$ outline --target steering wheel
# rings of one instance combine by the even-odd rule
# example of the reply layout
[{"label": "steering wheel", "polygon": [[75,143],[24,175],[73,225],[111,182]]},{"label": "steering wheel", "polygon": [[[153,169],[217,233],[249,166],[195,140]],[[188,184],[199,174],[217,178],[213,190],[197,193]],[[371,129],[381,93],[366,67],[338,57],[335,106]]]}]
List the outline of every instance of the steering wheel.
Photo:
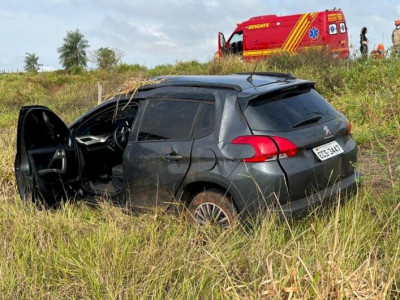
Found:
[{"label": "steering wheel", "polygon": [[116,145],[120,150],[124,150],[126,146],[128,141],[128,137],[130,132],[130,127],[125,124],[121,125],[120,125],[114,130],[113,137],[114,141]]}]

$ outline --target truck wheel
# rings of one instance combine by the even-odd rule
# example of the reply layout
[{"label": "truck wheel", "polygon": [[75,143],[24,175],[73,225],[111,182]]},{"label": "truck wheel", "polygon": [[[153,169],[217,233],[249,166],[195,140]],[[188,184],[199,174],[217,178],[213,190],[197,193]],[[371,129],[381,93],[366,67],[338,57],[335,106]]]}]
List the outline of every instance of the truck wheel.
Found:
[{"label": "truck wheel", "polygon": [[237,217],[238,213],[232,202],[225,194],[220,191],[216,189],[209,189],[198,194],[193,198],[188,208],[190,214],[196,223],[203,226],[207,224],[216,225],[222,228],[228,228],[232,226],[234,222]]}]

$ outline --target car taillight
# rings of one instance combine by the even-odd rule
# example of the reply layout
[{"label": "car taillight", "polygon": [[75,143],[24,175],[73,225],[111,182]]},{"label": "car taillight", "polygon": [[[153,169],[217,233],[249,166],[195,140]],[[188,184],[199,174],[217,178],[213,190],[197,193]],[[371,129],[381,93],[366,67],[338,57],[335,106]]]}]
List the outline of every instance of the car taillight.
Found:
[{"label": "car taillight", "polygon": [[285,138],[274,136],[241,136],[236,138],[232,142],[232,144],[244,144],[251,145],[255,151],[255,155],[251,157],[244,158],[243,161],[246,162],[262,162],[272,160],[276,160],[278,156],[282,158],[294,156],[297,154],[298,150],[297,146],[293,143]]},{"label": "car taillight", "polygon": [[275,141],[279,149],[279,156],[280,158],[289,157],[295,156],[297,154],[298,150],[297,146],[292,142],[291,141],[281,137],[275,136],[270,137]]},{"label": "car taillight", "polygon": [[352,126],[350,122],[348,120],[347,125],[347,129],[345,134],[348,135],[350,135]]}]

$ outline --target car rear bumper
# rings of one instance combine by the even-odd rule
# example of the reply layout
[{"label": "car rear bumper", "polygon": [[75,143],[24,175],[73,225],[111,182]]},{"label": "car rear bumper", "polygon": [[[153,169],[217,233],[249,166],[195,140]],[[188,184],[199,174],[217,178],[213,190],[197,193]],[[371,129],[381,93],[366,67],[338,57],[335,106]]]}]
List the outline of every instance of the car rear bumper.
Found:
[{"label": "car rear bumper", "polygon": [[316,208],[322,205],[326,205],[330,203],[335,199],[340,196],[341,200],[353,194],[357,191],[360,184],[360,180],[363,175],[360,171],[355,171],[352,175],[314,194],[294,201],[290,201],[278,208],[276,208],[272,211],[286,216],[287,217],[295,218],[299,218],[303,217]]}]

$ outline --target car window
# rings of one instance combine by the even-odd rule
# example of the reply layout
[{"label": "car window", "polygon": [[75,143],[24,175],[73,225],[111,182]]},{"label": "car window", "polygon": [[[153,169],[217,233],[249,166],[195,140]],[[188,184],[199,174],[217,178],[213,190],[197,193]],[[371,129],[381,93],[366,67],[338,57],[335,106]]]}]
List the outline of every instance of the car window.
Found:
[{"label": "car window", "polygon": [[149,100],[148,104],[141,123],[138,136],[138,141],[160,140],[177,139],[187,139],[191,137],[193,126],[201,102],[181,101],[155,100]]},{"label": "car window", "polygon": [[51,112],[43,109],[35,109],[30,111],[23,123],[24,129],[24,134],[25,144],[28,150],[40,148],[49,146],[56,146],[61,144],[65,144],[69,137],[69,132],[67,128],[63,122],[58,118],[58,116]]},{"label": "car window", "polygon": [[121,105],[117,112],[114,106],[95,115],[83,124],[78,128],[76,134],[77,136],[84,135],[96,135],[114,131],[114,129],[120,125],[126,124],[129,126],[131,126],[134,119],[138,110],[136,102],[125,107],[124,108],[125,104]]},{"label": "car window", "polygon": [[238,32],[233,35],[229,42],[229,48],[230,52],[234,54],[236,53],[241,54],[243,51],[243,32]]},{"label": "car window", "polygon": [[244,114],[252,130],[285,131],[289,131],[297,128],[302,125],[322,123],[337,117],[337,112],[326,100],[313,89],[309,88],[305,88],[288,91],[279,91],[274,95],[264,95],[250,102]]},{"label": "car window", "polygon": [[193,132],[193,137],[194,139],[206,136],[212,133],[214,128],[215,120],[215,107],[214,103],[208,103],[206,102],[202,104],[202,105],[198,115],[196,121]]}]

